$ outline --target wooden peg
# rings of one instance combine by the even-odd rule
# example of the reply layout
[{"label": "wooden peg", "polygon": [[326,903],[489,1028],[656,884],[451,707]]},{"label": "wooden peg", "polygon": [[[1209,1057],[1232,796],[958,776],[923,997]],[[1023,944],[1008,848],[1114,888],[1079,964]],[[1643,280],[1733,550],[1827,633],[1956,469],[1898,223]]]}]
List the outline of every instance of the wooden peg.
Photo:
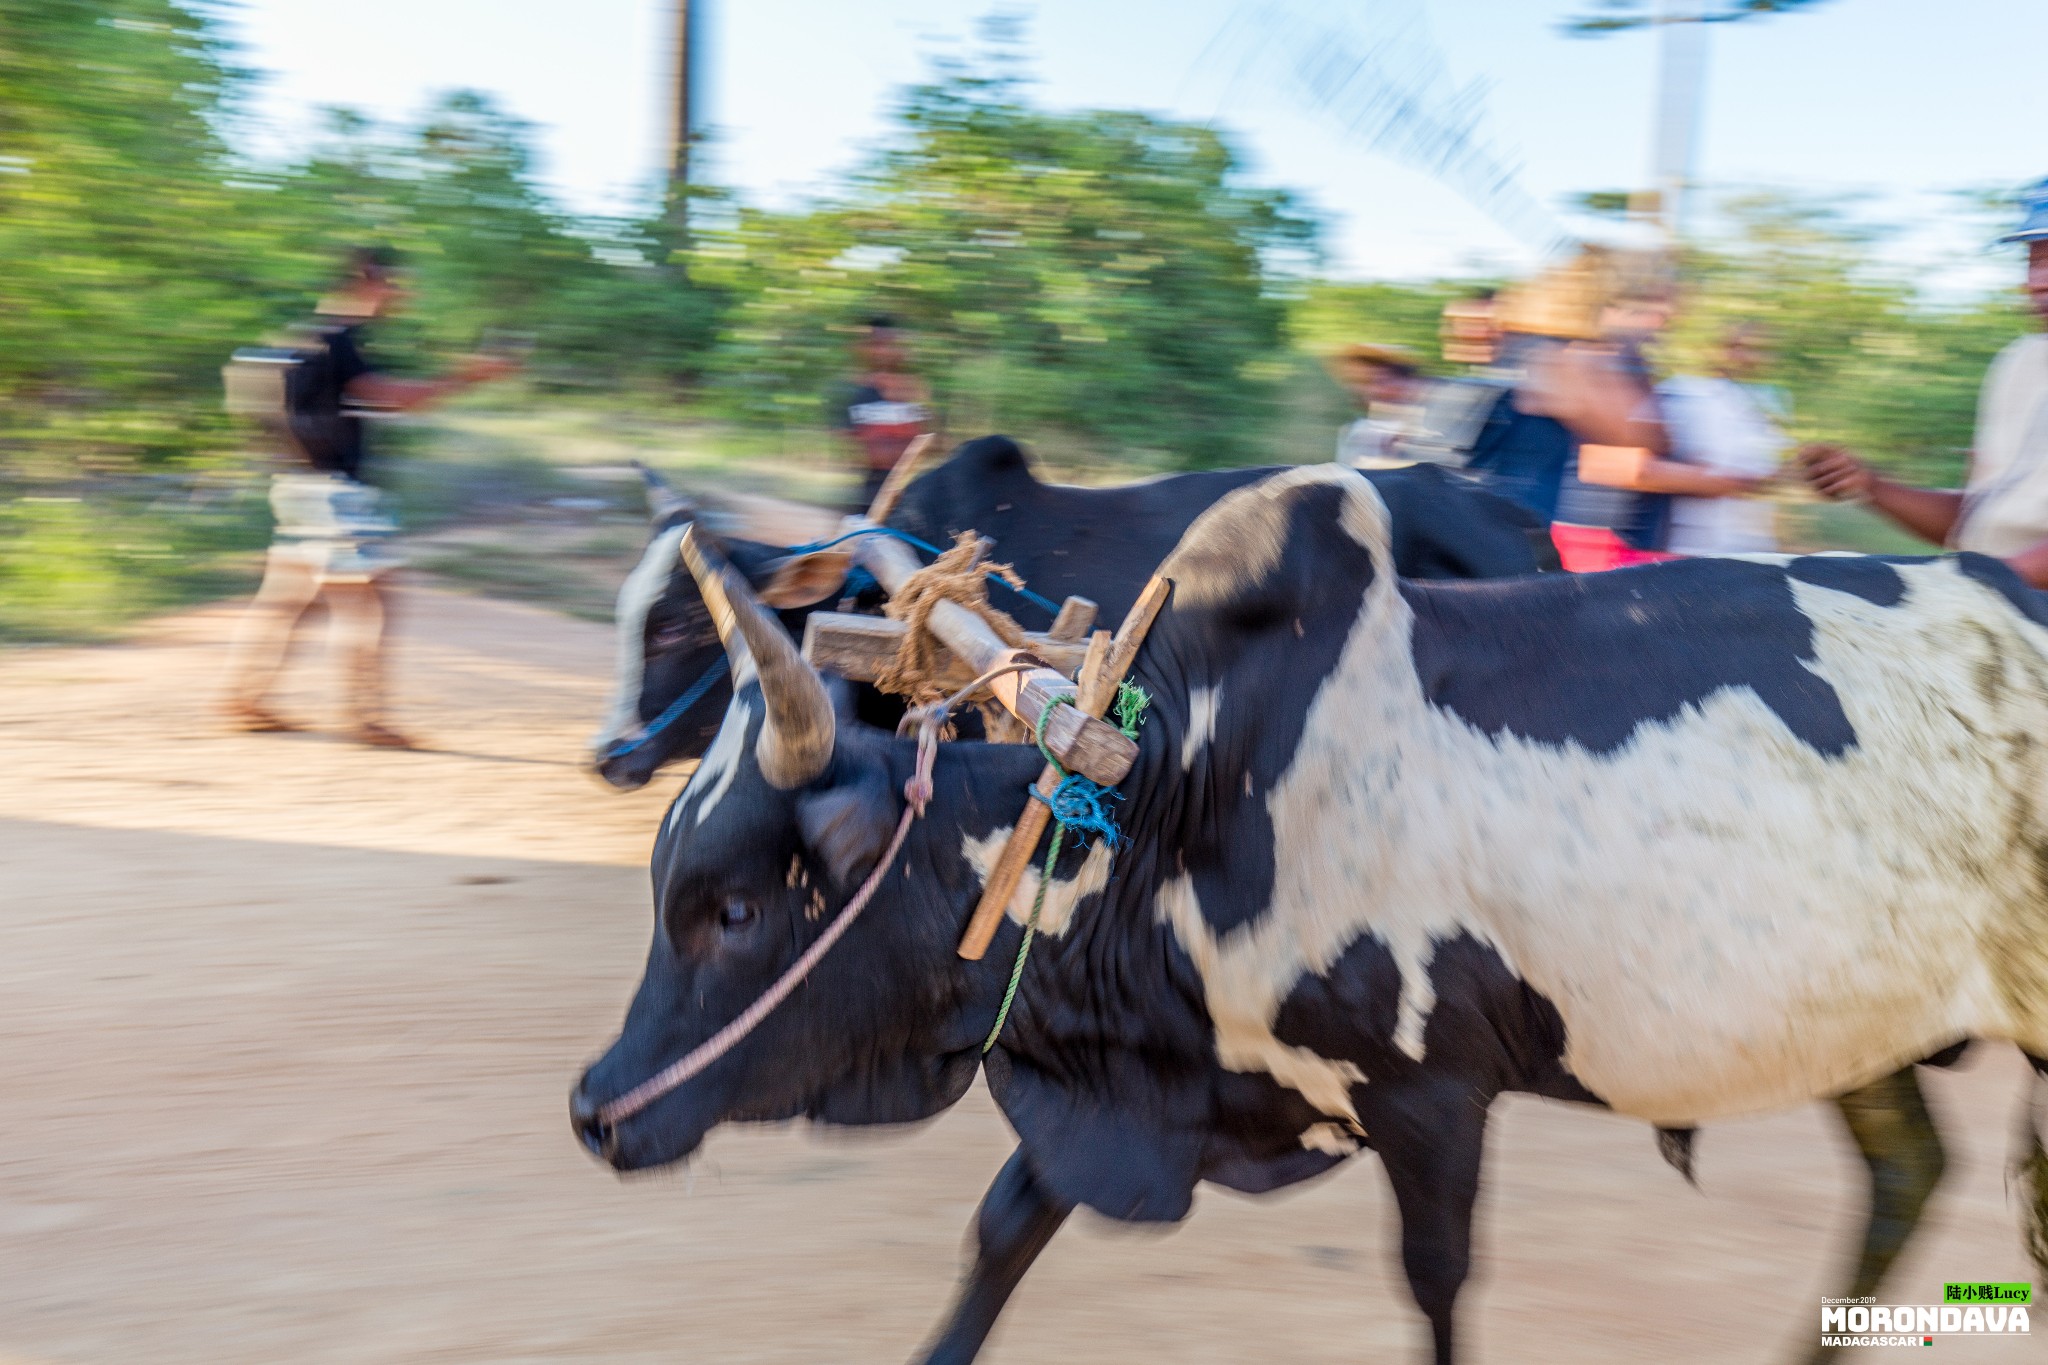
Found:
[{"label": "wooden peg", "polygon": [[[1060,710],[1079,710],[1091,717],[1100,717],[1108,710],[1171,590],[1171,580],[1155,575],[1148,583],[1113,639],[1107,631],[1095,631],[1080,671],[1075,704]],[[982,959],[1051,817],[1050,807],[1043,801],[1029,798],[985,884],[983,892],[957,951],[964,960]],[[1061,779],[1057,769],[1048,764],[1037,781],[1037,791],[1050,797]]]}]

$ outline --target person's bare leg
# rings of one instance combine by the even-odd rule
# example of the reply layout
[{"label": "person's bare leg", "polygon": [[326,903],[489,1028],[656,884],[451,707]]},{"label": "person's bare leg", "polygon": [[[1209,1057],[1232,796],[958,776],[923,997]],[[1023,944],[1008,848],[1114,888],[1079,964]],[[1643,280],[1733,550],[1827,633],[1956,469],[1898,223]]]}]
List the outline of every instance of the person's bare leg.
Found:
[{"label": "person's bare leg", "polygon": [[266,699],[289,653],[298,624],[319,594],[319,578],[304,560],[272,550],[262,583],[238,622],[230,657],[224,706],[229,722],[238,728],[255,732],[288,730],[294,727],[270,710]]},{"label": "person's bare leg", "polygon": [[412,741],[386,724],[386,645],[392,598],[386,579],[379,577],[366,582],[328,585],[333,615],[333,647],[340,661],[352,736],[359,742],[379,747],[410,748]]}]

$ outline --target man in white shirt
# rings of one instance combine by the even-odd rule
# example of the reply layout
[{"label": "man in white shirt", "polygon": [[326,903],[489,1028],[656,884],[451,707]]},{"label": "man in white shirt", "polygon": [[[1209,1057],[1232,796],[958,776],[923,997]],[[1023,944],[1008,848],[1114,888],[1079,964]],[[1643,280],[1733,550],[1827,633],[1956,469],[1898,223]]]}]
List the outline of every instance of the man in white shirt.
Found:
[{"label": "man in white shirt", "polygon": [[[1765,353],[1755,326],[1739,323],[1724,336],[1716,377],[1675,377],[1658,386],[1659,409],[1666,426],[1672,459],[1726,477],[1740,487],[1756,488],[1776,473],[1786,440],[1750,381],[1760,371]],[[1751,497],[1732,494],[1727,496],[1675,496],[1672,503],[1668,551],[1684,555],[1719,555],[1768,552],[1777,549],[1771,505]]]},{"label": "man in white shirt", "polygon": [[[2048,337],[2035,332],[2012,341],[1993,362],[1981,391],[1974,445],[1966,487],[1960,491],[1909,487],[1881,476],[1848,451],[1829,445],[1810,446],[1799,452],[1804,474],[1820,493],[1836,500],[1861,500],[1917,536],[1952,549],[1976,551],[2002,558],[2034,588],[2048,587]],[[2048,321],[2048,178],[2031,186],[2022,197],[2027,214],[2019,230],[2000,240],[2027,244],[2026,290],[2036,315]]]}]

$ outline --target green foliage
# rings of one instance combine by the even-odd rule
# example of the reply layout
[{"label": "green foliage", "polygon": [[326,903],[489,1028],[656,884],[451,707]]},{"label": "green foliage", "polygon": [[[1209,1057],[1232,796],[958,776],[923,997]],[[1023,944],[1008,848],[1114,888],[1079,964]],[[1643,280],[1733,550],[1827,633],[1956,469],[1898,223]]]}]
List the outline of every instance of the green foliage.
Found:
[{"label": "green foliage", "polygon": [[[180,403],[181,395],[216,382],[222,342],[259,322],[270,283],[230,176],[229,160],[213,120],[235,81],[201,16],[167,0],[0,0],[0,258],[8,263],[0,278],[0,450],[33,444],[44,455],[72,453],[147,462],[185,448],[219,425],[213,415]],[[110,416],[119,411],[156,414],[146,422]]]},{"label": "green foliage", "polygon": [[221,130],[233,126],[244,81],[216,37],[211,6],[162,0],[0,0],[0,280],[0,479],[182,466],[232,448],[235,436],[220,414],[218,369],[229,353],[308,313],[345,246],[374,241],[399,245],[418,268],[419,310],[381,340],[401,362],[473,344],[482,328],[536,333],[535,373],[542,382],[670,385],[690,378],[717,322],[717,300],[688,281],[659,222],[570,220],[533,182],[529,129],[472,92],[445,96],[415,128],[387,129],[340,111],[310,155],[283,167],[253,166],[231,152]]},{"label": "green foliage", "polygon": [[[687,241],[667,215],[592,220],[565,213],[535,181],[531,130],[478,94],[447,95],[411,126],[382,126],[341,110],[293,161],[257,166],[230,147],[247,80],[217,36],[213,0],[0,0],[0,501],[0,635],[47,635],[183,601],[251,570],[267,523],[255,488],[220,476],[244,463],[220,407],[218,368],[229,353],[307,315],[345,246],[386,241],[415,264],[416,307],[377,337],[383,361],[423,369],[494,328],[536,337],[525,393],[597,392],[606,423],[703,392],[744,427],[719,437],[761,451],[816,450],[828,391],[847,377],[860,319],[879,310],[902,317],[952,437],[1008,429],[1074,466],[1159,467],[1324,457],[1351,408],[1319,357],[1345,342],[1394,343],[1435,362],[1440,308],[1476,282],[1314,283],[1315,227],[1282,193],[1249,187],[1233,149],[1212,130],[1128,112],[1055,112],[1030,103],[1005,56],[979,71],[955,67],[904,93],[893,138],[862,162],[837,196],[793,213],[759,212],[699,190]],[[1762,319],[1774,335],[1799,437],[1844,439],[1905,476],[1950,484],[1959,478],[1984,365],[2023,326],[2006,296],[1938,309],[1877,265],[1870,237],[1825,204],[1757,197],[1733,207],[1736,232],[1691,254],[1693,293],[1664,357],[1671,368],[1700,369],[1724,322]],[[404,472],[405,433],[378,433],[413,523],[456,517],[549,479],[540,467],[470,467],[460,455]],[[1870,527],[1814,516],[1814,536],[1868,539]],[[1727,16],[1789,10],[1812,0],[1754,0]],[[1607,22],[1640,20],[1644,6],[1623,0],[1600,11]]]},{"label": "green foliage", "polygon": [[202,485],[195,489],[132,481],[119,488],[98,488],[87,496],[29,496],[0,500],[0,639],[58,639],[96,633],[111,623],[252,585],[258,559],[247,548],[261,543],[266,511],[259,497],[234,488]]},{"label": "green foliage", "polygon": [[1321,356],[1349,344],[1395,345],[1409,350],[1426,370],[1440,370],[1440,324],[1444,305],[1494,284],[1483,280],[1438,280],[1412,283],[1390,282],[1339,283],[1319,282],[1309,285],[1291,311],[1290,332],[1297,347]]},{"label": "green foliage", "polygon": [[1690,285],[1680,319],[1661,355],[1667,366],[1699,372],[1710,368],[1717,341],[1732,322],[1762,323],[1775,354],[1768,378],[1791,398],[1793,433],[1801,439],[1828,439],[1848,443],[1906,479],[1951,486],[1959,484],[1973,433],[1977,395],[1986,369],[1998,350],[2026,327],[2011,294],[1953,307],[1928,307],[1909,282],[1883,271],[1872,258],[1873,236],[1824,201],[1755,194],[1727,205],[1736,229],[1730,239],[1693,252],[1685,266]]},{"label": "green foliage", "polygon": [[859,170],[845,198],[797,214],[742,213],[698,255],[699,269],[738,300],[714,363],[719,391],[736,410],[768,420],[816,423],[825,393],[850,367],[847,341],[862,315],[882,310],[902,319],[955,430],[1066,434],[1089,446],[1152,452],[1165,463],[1202,464],[1241,458],[1259,442],[1274,401],[1285,318],[1286,265],[1312,251],[1313,231],[1281,194],[1243,187],[1234,153],[1210,130],[1126,112],[1048,112],[1025,103],[1012,81],[957,72],[911,90],[898,113],[903,135]]}]

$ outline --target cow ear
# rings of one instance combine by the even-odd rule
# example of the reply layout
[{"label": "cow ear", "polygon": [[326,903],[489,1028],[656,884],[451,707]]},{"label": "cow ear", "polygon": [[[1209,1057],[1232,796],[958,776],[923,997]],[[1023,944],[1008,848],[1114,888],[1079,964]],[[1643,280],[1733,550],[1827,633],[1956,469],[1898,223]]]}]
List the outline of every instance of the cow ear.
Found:
[{"label": "cow ear", "polygon": [[998,1047],[984,1061],[992,1094],[1018,1134],[1033,1172],[1057,1198],[1124,1221],[1174,1222],[1188,1215],[1201,1164],[1206,1097],[1197,1080],[1165,1074],[1134,1056],[1101,1058],[1112,1074],[1106,1083],[1084,1085],[1048,1073]]},{"label": "cow ear", "polygon": [[765,605],[779,611],[814,605],[840,590],[845,583],[852,566],[852,555],[839,551],[820,551],[780,560],[769,566],[770,577],[767,583],[757,589],[757,597]]},{"label": "cow ear", "polygon": [[900,813],[885,776],[878,770],[864,767],[848,780],[835,782],[821,790],[806,791],[797,802],[798,823],[805,845],[828,870],[838,890],[849,890],[871,869],[889,843]]}]

